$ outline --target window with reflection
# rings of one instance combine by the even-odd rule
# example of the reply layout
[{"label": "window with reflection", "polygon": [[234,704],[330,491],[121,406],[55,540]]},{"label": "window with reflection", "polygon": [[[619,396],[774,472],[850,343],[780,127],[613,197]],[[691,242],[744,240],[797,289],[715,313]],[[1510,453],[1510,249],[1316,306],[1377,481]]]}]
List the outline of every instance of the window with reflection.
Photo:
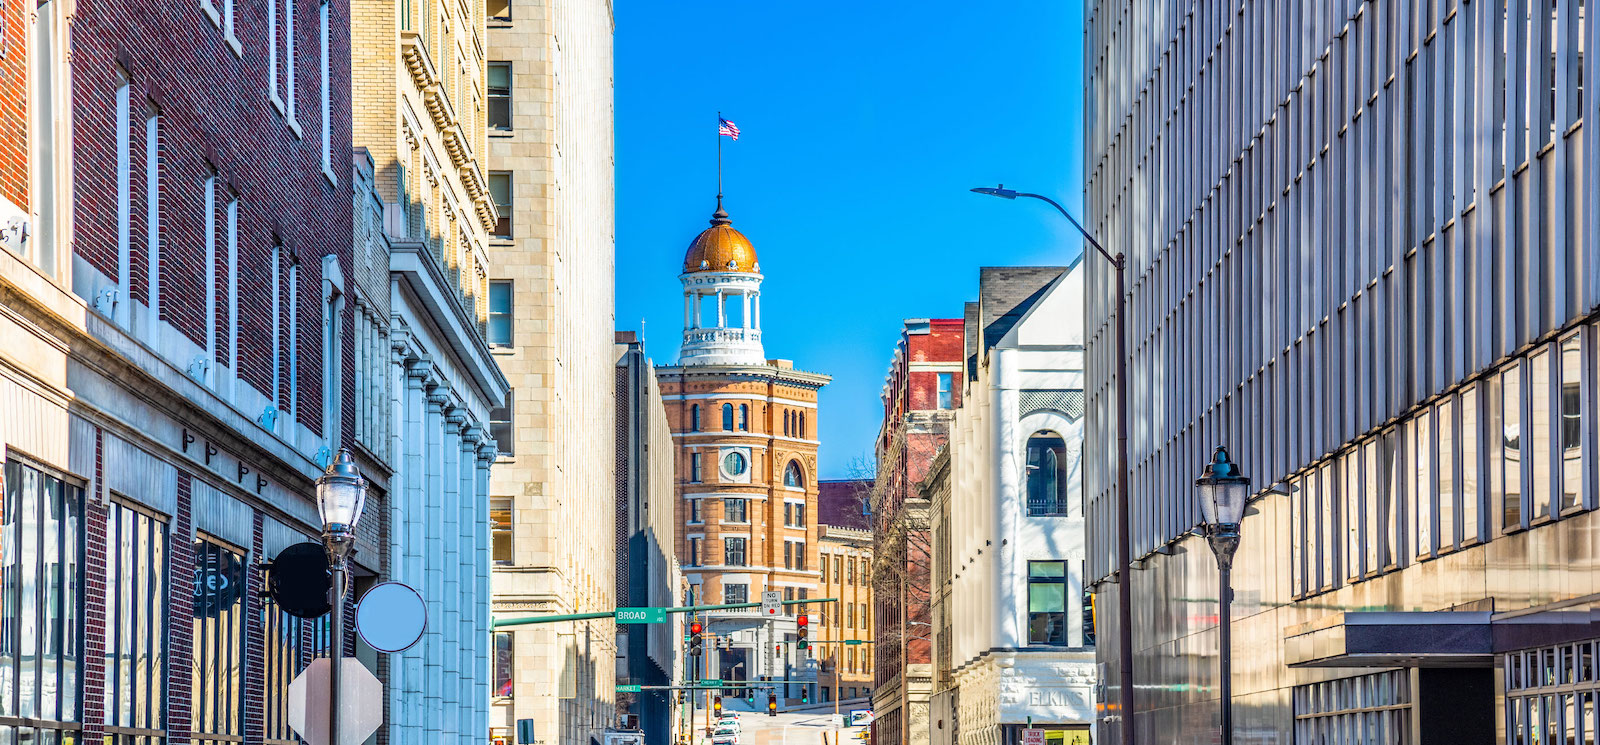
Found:
[{"label": "window with reflection", "polygon": [[508,497],[490,499],[490,527],[493,564],[497,566],[510,566],[514,564],[513,543],[513,510],[512,499]]},{"label": "window with reflection", "polygon": [[243,736],[243,710],[244,604],[246,556],[225,546],[202,537],[193,543],[194,559],[191,707],[191,727],[198,742]]},{"label": "window with reflection", "polygon": [[496,632],[494,640],[495,651],[494,666],[494,696],[502,698],[510,698],[513,694],[513,637],[512,632]]},{"label": "window with reflection", "polygon": [[1028,439],[1026,447],[1026,477],[1027,507],[1029,516],[1059,516],[1067,514],[1067,491],[1068,487],[1066,450],[1064,438],[1053,432],[1038,432]]},{"label": "window with reflection", "polygon": [[1561,510],[1566,511],[1582,507],[1583,469],[1582,465],[1583,405],[1583,358],[1579,332],[1574,332],[1560,341],[1560,373],[1561,377],[1559,437],[1560,443]]},{"label": "window with reflection", "polygon": [[726,403],[722,405],[722,428],[725,432],[734,430],[734,410],[731,403]]},{"label": "window with reflection", "polygon": [[725,538],[724,543],[724,549],[725,553],[724,564],[728,566],[746,566],[746,552],[747,538]]},{"label": "window with reflection", "polygon": [[260,670],[263,679],[262,706],[266,745],[297,745],[301,742],[289,725],[288,707],[290,683],[321,653],[326,651],[331,630],[330,617],[326,615],[317,619],[302,619],[284,612],[271,603],[262,603],[259,616],[263,632],[263,656]]},{"label": "window with reflection", "polygon": [[701,431],[701,424],[700,407],[697,403],[690,406],[690,430],[696,432]]},{"label": "window with reflection", "polygon": [[105,646],[106,730],[116,745],[155,745],[163,740],[154,734],[166,727],[166,706],[167,636],[163,629],[168,616],[166,571],[168,560],[168,527],[165,521],[125,503],[109,505],[106,535],[107,579],[106,637]]},{"label": "window with reflection", "polygon": [[1525,519],[1526,512],[1523,508],[1522,447],[1521,424],[1523,420],[1522,370],[1518,361],[1513,361],[1500,376],[1500,423],[1498,439],[1498,458],[1502,501],[1503,525],[1506,530],[1515,530],[1526,526]]},{"label": "window with reflection", "polygon": [[749,408],[747,404],[741,404],[739,408],[739,429],[742,431],[749,431]]},{"label": "window with reflection", "polygon": [[1060,561],[1029,561],[1028,566],[1028,623],[1030,644],[1067,645],[1066,598],[1066,584],[1065,563]]},{"label": "window with reflection", "polygon": [[723,502],[724,506],[724,522],[748,522],[747,511],[747,500],[743,498],[724,498]]},{"label": "window with reflection", "polygon": [[1553,428],[1551,392],[1552,376],[1552,356],[1546,347],[1534,353],[1529,359],[1529,446],[1531,520],[1536,521],[1550,517],[1553,497]]},{"label": "window with reflection", "polygon": [[784,480],[785,487],[804,487],[804,476],[798,463],[792,460],[785,469]]},{"label": "window with reflection", "polygon": [[0,730],[28,721],[43,741],[69,740],[81,717],[80,703],[83,618],[81,564],[83,533],[83,493],[81,487],[16,460],[4,463],[4,491],[0,495],[4,524],[0,528],[0,609],[0,668],[6,676],[0,691]]}]

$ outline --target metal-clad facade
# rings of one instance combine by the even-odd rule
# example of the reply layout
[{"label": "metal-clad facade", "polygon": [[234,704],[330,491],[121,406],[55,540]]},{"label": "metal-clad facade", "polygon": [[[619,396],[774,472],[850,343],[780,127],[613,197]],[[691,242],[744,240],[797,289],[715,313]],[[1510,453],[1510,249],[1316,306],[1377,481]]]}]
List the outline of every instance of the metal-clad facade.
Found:
[{"label": "metal-clad facade", "polygon": [[[1595,77],[1595,19],[1582,0],[1225,0],[1099,0],[1088,9],[1086,35],[1086,226],[1113,252],[1126,252],[1133,556],[1143,559],[1132,574],[1141,731],[1152,735],[1214,724],[1216,576],[1209,549],[1184,537],[1199,520],[1192,482],[1213,447],[1225,443],[1261,492],[1246,523],[1235,575],[1237,728],[1291,741],[1292,688],[1343,675],[1284,667],[1282,629],[1343,609],[1437,610],[1493,597],[1496,610],[1537,605],[1600,590],[1577,573],[1596,568],[1566,537],[1584,535],[1597,502],[1596,379],[1600,369],[1600,250],[1596,242],[1593,178],[1581,166],[1594,134],[1581,125],[1597,106],[1580,84]],[[1091,538],[1089,576],[1105,580],[1114,569],[1116,513],[1114,278],[1108,263],[1091,259],[1087,277],[1087,437],[1085,475]],[[1115,634],[1115,583],[1099,584],[1100,628]],[[1107,694],[1116,699],[1116,644],[1098,647]]]}]

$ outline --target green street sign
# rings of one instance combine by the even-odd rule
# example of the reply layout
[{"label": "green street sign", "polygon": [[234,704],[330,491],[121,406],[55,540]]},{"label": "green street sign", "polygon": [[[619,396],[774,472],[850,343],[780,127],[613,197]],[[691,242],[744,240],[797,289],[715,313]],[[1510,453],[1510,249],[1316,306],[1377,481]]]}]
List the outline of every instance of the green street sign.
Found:
[{"label": "green street sign", "polygon": [[637,684],[616,684],[616,693],[637,693],[641,692],[641,685]]},{"label": "green street sign", "polygon": [[859,645],[863,644],[863,640],[857,639],[849,639],[844,642],[847,646]]},{"label": "green street sign", "polygon": [[620,624],[658,624],[666,622],[666,613],[664,608],[654,607],[645,607],[641,608],[618,608],[614,613],[615,621]]},{"label": "green street sign", "polygon": [[723,680],[719,679],[703,679],[699,681],[699,685],[703,687],[722,687],[724,684]]}]

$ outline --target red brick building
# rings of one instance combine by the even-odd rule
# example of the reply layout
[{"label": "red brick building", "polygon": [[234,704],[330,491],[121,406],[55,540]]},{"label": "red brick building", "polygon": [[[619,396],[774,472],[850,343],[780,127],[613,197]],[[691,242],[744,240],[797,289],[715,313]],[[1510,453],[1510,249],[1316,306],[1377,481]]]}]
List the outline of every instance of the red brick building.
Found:
[{"label": "red brick building", "polygon": [[300,622],[260,599],[261,576],[249,567],[318,534],[314,481],[333,452],[352,446],[373,486],[356,541],[357,588],[384,570],[387,473],[357,440],[356,362],[363,359],[353,319],[352,185],[348,0],[15,0],[0,3],[0,198],[0,245],[0,587],[0,667],[18,677],[0,689],[0,742],[293,742],[286,720],[286,685],[311,659],[326,621]]},{"label": "red brick building", "polygon": [[927,742],[927,708],[932,686],[929,574],[932,548],[926,518],[927,499],[916,491],[941,447],[946,443],[955,408],[959,407],[964,371],[965,346],[962,319],[907,319],[882,392],[885,412],[876,447],[878,481],[873,491],[873,528],[877,536],[877,556],[874,577],[875,628],[874,742],[880,745],[900,745],[906,741]]}]

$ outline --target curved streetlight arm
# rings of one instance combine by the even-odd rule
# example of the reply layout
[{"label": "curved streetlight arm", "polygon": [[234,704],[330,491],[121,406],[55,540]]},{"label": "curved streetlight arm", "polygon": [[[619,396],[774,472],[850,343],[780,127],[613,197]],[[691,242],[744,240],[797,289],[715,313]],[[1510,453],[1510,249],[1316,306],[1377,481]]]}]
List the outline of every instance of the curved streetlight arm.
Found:
[{"label": "curved streetlight arm", "polygon": [[1100,255],[1120,269],[1122,264],[1121,259],[1114,257],[1106,251],[1084,227],[1061,205],[1049,197],[1040,194],[1017,192],[1017,197],[1028,197],[1045,201],[1057,209],[1082,235],[1095,249]]}]

